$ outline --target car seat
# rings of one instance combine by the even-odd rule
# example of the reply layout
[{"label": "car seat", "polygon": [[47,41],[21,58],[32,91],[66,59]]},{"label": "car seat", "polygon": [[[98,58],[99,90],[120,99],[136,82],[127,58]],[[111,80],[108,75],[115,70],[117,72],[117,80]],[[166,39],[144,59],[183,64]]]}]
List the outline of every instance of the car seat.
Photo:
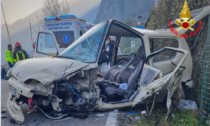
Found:
[{"label": "car seat", "polygon": [[[138,65],[136,64],[138,60],[136,59],[134,59],[134,57],[138,57],[143,60],[145,60],[144,55],[144,50],[143,46],[141,46],[136,54],[134,53],[130,54],[126,59],[127,60],[123,60],[119,62],[119,63],[114,66],[110,68],[106,75],[104,76],[104,80],[108,80],[119,83],[126,83],[128,80],[129,76],[125,76],[129,74],[124,74],[126,73],[122,71],[129,71],[129,73],[133,72],[135,68],[134,66]],[[129,68],[129,69],[127,68],[128,66]]]},{"label": "car seat", "polygon": [[[142,46],[135,55],[135,56],[130,59],[130,61],[122,61],[116,65],[111,68],[105,76],[104,79],[105,80],[99,81],[96,83],[99,87],[101,89],[101,93],[107,96],[107,99],[119,99],[119,97],[123,97],[128,99],[135,91],[137,87],[138,83],[139,82],[137,82],[140,77],[144,64],[144,51]],[[122,84],[123,83],[127,83],[128,86],[126,90],[119,88],[120,84]]]}]

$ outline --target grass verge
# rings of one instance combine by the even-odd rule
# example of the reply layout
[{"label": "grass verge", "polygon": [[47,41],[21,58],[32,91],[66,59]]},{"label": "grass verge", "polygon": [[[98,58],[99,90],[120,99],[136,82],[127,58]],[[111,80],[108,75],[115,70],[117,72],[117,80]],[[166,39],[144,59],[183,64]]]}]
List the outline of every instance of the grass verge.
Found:
[{"label": "grass verge", "polygon": [[[165,121],[167,110],[166,108],[161,106],[158,106],[154,108],[151,117],[147,118],[145,118],[144,114],[143,116],[139,110],[136,115],[133,116],[139,116],[142,118],[132,123],[136,126],[198,126],[198,120],[197,116],[196,111],[192,110],[180,110],[182,111],[175,110],[173,114],[174,116],[169,118],[169,119],[165,124]],[[159,123],[158,121],[159,119]]]}]

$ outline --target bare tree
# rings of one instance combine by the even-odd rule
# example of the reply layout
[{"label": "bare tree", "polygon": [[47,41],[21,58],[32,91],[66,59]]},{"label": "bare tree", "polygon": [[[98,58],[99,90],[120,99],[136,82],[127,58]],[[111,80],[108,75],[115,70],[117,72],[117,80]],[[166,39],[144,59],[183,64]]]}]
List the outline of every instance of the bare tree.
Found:
[{"label": "bare tree", "polygon": [[62,0],[64,1],[60,2],[57,0],[45,0],[42,9],[44,16],[57,16],[65,14],[68,14],[70,11],[70,5],[67,0]]},{"label": "bare tree", "polygon": [[39,20],[39,23],[42,28],[43,28],[44,21],[44,17],[58,16],[61,15],[69,14],[71,9],[70,6],[69,2],[67,0],[63,0],[60,2],[57,0],[45,0],[43,6],[42,5],[42,10],[43,14],[39,17],[38,16]]},{"label": "bare tree", "polygon": [[63,0],[61,3],[61,14],[69,14],[71,10],[71,8],[69,2],[67,0]]}]

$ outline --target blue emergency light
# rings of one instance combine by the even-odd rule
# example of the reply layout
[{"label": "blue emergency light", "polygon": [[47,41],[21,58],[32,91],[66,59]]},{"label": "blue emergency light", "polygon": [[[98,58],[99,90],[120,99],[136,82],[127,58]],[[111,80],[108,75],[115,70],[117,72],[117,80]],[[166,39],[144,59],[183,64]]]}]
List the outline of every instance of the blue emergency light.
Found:
[{"label": "blue emergency light", "polygon": [[45,17],[44,20],[52,20],[57,18],[54,16],[50,17]]},{"label": "blue emergency light", "polygon": [[61,17],[60,15],[58,19],[58,17],[53,16],[51,17],[46,17],[44,18],[45,22],[47,20],[61,20],[59,18],[66,18],[76,19],[76,16],[74,15],[61,15]]},{"label": "blue emergency light", "polygon": [[136,26],[135,28],[145,29],[145,26]]},{"label": "blue emergency light", "polygon": [[61,15],[60,18],[76,18],[76,16],[74,15]]}]

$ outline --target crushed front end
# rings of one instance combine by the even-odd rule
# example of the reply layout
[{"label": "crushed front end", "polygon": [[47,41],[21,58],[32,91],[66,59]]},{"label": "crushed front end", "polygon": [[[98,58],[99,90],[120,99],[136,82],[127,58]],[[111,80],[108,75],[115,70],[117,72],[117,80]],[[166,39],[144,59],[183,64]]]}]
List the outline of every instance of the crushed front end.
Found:
[{"label": "crushed front end", "polygon": [[20,124],[24,122],[24,116],[22,111],[21,106],[24,102],[27,102],[27,98],[32,98],[32,97],[34,94],[32,92],[34,88],[31,86],[23,84],[16,79],[17,78],[11,77],[8,82],[9,82],[9,88],[10,92],[9,93],[9,97],[7,101],[7,108],[9,112],[9,113],[16,122]]},{"label": "crushed front end", "polygon": [[96,75],[93,73],[96,73],[96,69],[91,69],[89,70],[79,70],[75,72],[66,75],[61,79],[56,80],[51,83],[47,84],[43,84],[36,80],[30,79],[22,83],[14,76],[10,77],[9,81],[9,87],[10,91],[9,93],[9,97],[7,101],[7,107],[10,114],[15,121],[20,124],[24,122],[24,115],[21,108],[21,104],[27,104],[30,109],[36,108],[40,110],[45,116],[51,119],[61,119],[66,116],[79,116],[82,118],[87,116],[86,112],[97,109],[97,103],[99,100],[99,92],[100,92],[98,87],[93,84],[96,80]]}]

